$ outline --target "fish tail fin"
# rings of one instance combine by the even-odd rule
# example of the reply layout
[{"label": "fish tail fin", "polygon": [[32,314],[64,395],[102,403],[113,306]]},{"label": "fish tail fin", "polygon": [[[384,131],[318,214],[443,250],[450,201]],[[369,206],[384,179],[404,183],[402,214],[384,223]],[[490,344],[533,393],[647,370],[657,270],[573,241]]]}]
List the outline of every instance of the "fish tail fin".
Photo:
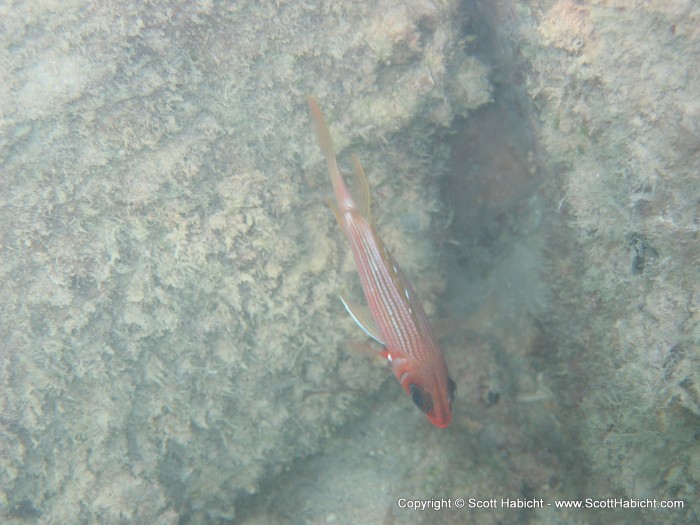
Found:
[{"label": "fish tail fin", "polygon": [[331,136],[326,122],[317,100],[314,96],[308,95],[307,100],[314,126],[315,132],[319,146],[326,160],[329,173],[338,205],[335,209],[342,211],[355,206],[351,195],[345,183],[339,170]]}]

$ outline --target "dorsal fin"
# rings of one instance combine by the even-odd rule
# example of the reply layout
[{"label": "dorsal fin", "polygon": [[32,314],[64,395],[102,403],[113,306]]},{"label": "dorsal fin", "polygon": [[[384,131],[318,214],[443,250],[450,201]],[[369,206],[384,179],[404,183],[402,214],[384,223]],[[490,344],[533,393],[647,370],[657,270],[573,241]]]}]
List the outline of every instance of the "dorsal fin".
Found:
[{"label": "dorsal fin", "polygon": [[359,159],[355,154],[352,154],[353,172],[353,176],[351,192],[356,205],[358,207],[359,211],[369,224],[371,224],[370,205],[370,193],[367,179]]}]

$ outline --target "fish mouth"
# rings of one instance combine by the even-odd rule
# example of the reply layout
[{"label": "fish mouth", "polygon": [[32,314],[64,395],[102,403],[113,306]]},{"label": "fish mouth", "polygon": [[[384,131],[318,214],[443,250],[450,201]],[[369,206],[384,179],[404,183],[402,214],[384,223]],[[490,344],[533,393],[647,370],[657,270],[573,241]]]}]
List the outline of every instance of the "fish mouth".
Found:
[{"label": "fish mouth", "polygon": [[439,420],[431,419],[429,418],[432,424],[437,427],[440,428],[447,428],[449,425],[451,421],[450,419],[444,420]]},{"label": "fish mouth", "polygon": [[439,428],[444,428],[448,427],[451,422],[452,416],[451,412],[446,414],[440,414],[440,416],[427,414],[427,417],[431,423]]}]

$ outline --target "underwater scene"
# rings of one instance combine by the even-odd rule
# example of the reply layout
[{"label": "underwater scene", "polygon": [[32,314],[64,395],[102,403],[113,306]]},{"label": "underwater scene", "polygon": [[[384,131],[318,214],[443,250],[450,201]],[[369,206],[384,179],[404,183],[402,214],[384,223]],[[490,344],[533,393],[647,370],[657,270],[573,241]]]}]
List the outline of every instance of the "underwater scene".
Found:
[{"label": "underwater scene", "polygon": [[0,525],[210,525],[697,524],[700,517],[700,3],[693,0],[160,0],[152,1],[0,1]]}]

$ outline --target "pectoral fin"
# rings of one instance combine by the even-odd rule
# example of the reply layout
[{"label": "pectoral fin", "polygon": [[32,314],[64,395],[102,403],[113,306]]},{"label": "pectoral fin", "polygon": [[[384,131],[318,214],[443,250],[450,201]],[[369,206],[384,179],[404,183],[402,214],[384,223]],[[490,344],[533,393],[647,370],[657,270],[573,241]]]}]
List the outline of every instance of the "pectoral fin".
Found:
[{"label": "pectoral fin", "polygon": [[386,346],[384,339],[368,307],[360,305],[358,305],[346,300],[341,296],[340,297],[341,301],[350,315],[363,331],[370,337],[375,340],[383,346]]}]

